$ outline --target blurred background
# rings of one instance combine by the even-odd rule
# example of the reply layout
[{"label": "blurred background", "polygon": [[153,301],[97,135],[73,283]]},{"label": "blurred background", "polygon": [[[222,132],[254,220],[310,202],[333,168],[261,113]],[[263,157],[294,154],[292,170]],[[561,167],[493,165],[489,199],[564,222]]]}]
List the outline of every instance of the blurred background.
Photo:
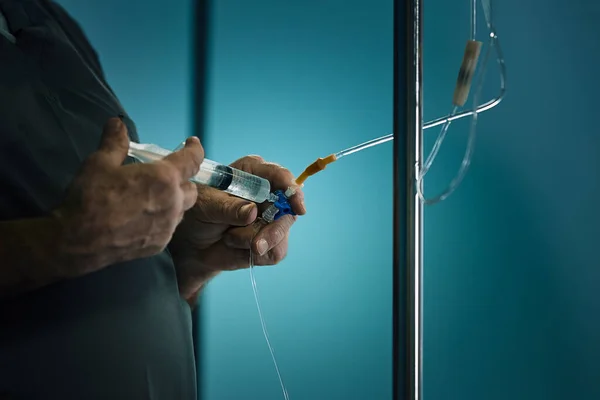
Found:
[{"label": "blurred background", "polygon": [[[424,394],[426,400],[535,399],[600,399],[600,216],[596,207],[600,199],[600,139],[595,118],[600,83],[597,74],[600,49],[600,36],[594,25],[600,16],[600,3],[580,0],[575,2],[506,0],[495,2],[495,17],[508,68],[508,96],[497,108],[479,116],[479,134],[471,170],[459,190],[444,203],[425,209],[424,322]],[[282,164],[297,174],[314,159],[392,131],[392,0],[216,1],[180,0],[176,2],[101,0],[91,1],[59,0],[81,24],[98,51],[109,81],[136,122],[142,140],[173,148],[186,136],[201,135],[208,158],[225,163],[251,153]],[[257,269],[256,274],[263,310],[282,373],[292,399],[378,400],[391,398],[392,298],[392,145],[388,143],[344,159],[307,182],[306,191],[308,214],[293,227],[289,255],[279,267]],[[261,330],[248,271],[223,274],[209,285],[197,310],[200,400],[254,399],[282,399],[280,388]],[[424,1],[424,116],[427,121],[447,113],[469,28],[469,2]],[[453,123],[438,161],[428,176],[426,192],[433,195],[444,187],[459,167],[466,141],[468,122]],[[498,91],[497,68],[492,63],[483,93],[489,99]],[[426,151],[430,148],[437,130],[426,130]],[[482,28],[478,39],[487,41]]]}]

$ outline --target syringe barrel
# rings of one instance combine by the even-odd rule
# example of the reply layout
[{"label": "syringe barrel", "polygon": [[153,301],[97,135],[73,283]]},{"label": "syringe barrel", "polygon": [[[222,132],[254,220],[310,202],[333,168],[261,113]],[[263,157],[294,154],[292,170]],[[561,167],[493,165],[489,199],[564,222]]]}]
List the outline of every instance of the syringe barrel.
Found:
[{"label": "syringe barrel", "polygon": [[262,203],[270,198],[270,182],[265,179],[234,168],[227,165],[220,164],[205,158],[202,163],[199,171],[191,180],[194,182],[206,185],[215,188],[256,203]]},{"label": "syringe barrel", "polygon": [[[256,203],[262,203],[270,198],[271,187],[269,181],[261,177],[216,162],[205,158],[203,161],[197,174],[190,179],[193,182],[209,186]],[[144,163],[158,161],[172,153],[171,151],[152,144],[146,144],[130,143],[128,155]],[[185,145],[183,143],[173,151],[177,151]]]}]

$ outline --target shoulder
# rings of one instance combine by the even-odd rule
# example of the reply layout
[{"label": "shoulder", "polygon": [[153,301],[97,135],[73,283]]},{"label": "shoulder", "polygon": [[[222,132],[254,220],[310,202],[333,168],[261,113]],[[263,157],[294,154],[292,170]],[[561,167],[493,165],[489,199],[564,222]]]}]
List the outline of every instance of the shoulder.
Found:
[{"label": "shoulder", "polygon": [[84,57],[86,62],[94,69],[96,73],[103,77],[104,75],[98,54],[90,42],[82,27],[76,20],[63,6],[52,0],[39,0],[60,26],[71,42],[76,48],[80,55]]}]

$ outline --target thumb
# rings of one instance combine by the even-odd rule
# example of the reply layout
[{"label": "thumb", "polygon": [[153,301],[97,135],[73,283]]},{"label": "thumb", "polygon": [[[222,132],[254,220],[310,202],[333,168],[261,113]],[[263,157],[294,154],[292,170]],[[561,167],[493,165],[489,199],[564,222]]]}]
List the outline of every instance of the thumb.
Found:
[{"label": "thumb", "polygon": [[100,146],[97,152],[97,157],[104,163],[115,166],[119,166],[122,165],[127,156],[129,148],[129,139],[126,125],[118,118],[111,118],[105,125],[103,131]]},{"label": "thumb", "polygon": [[253,222],[258,216],[258,210],[256,204],[250,202],[230,195],[224,192],[208,186],[198,185],[198,195],[196,203],[195,212],[196,218],[200,221],[212,224],[224,224],[234,226],[246,226]]}]

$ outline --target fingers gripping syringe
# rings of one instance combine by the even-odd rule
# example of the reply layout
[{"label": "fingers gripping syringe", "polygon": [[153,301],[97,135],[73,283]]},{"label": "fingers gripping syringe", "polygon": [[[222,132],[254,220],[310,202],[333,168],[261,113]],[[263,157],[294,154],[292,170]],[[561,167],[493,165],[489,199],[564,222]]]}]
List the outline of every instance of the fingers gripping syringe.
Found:
[{"label": "fingers gripping syringe", "polygon": [[[205,158],[202,163],[198,172],[190,181],[201,184],[206,185],[259,204],[268,201],[273,202],[277,201],[277,196],[271,193],[270,181],[243,171],[209,160]],[[129,149],[128,155],[144,163],[149,163],[159,161],[173,152],[153,144],[139,144],[131,141]],[[180,145],[175,151],[179,150],[184,145]]]}]

